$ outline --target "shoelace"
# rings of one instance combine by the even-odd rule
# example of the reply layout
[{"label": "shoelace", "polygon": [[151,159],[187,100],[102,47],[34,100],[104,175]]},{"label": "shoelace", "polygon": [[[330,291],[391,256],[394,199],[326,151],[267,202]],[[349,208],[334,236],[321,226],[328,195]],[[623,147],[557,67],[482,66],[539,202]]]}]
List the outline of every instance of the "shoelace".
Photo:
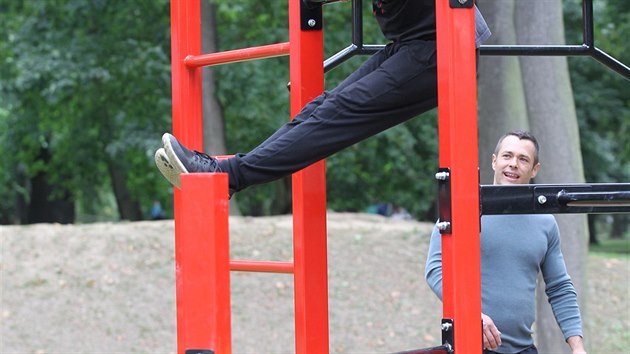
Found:
[{"label": "shoelace", "polygon": [[196,163],[200,164],[203,171],[206,172],[220,172],[220,168],[218,167],[218,163],[217,159],[213,158],[205,153],[197,151],[198,150],[193,150],[194,156],[193,158]]}]

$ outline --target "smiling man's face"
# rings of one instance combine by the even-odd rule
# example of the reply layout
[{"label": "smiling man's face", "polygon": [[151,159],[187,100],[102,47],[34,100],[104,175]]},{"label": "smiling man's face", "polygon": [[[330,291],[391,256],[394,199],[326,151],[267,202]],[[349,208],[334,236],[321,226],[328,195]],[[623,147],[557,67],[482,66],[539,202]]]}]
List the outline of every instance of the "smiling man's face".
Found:
[{"label": "smiling man's face", "polygon": [[531,179],[535,177],[540,167],[539,163],[535,161],[535,145],[531,140],[525,139],[520,139],[516,136],[512,135],[508,135],[503,140],[496,154],[492,155],[492,167],[494,171],[494,184],[525,184],[529,183]]}]

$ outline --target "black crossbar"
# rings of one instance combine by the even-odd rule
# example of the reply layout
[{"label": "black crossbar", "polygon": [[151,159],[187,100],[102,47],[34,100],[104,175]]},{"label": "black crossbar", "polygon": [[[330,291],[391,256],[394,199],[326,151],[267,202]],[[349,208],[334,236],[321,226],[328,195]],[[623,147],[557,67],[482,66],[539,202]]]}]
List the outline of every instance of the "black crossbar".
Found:
[{"label": "black crossbar", "polygon": [[621,183],[605,184],[573,184],[569,185],[551,184],[505,185],[480,185],[480,215],[523,214],[553,214],[576,213],[630,213],[630,183]]},{"label": "black crossbar", "polygon": [[452,354],[453,350],[452,346],[451,346],[447,344],[436,347],[427,348],[421,349],[417,349],[400,352],[394,353],[395,354]]}]

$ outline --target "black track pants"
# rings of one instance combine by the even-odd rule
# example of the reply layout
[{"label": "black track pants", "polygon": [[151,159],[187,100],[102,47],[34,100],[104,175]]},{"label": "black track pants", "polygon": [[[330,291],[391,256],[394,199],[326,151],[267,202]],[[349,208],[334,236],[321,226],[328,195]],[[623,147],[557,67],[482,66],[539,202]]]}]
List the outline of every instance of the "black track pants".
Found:
[{"label": "black track pants", "polygon": [[368,59],[364,64],[333,90],[325,92],[306,105],[294,119],[284,125],[252,151],[220,162],[221,171],[228,172],[230,189],[238,191],[252,185],[268,182],[291,174],[340,150],[429,110],[437,106],[436,42],[415,40],[401,43],[391,43]]}]

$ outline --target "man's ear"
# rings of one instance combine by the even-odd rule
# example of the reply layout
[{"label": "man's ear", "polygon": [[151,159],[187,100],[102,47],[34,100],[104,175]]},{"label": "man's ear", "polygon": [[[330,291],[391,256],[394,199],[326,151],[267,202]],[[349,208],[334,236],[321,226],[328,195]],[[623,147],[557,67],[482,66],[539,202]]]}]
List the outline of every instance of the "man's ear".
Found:
[{"label": "man's ear", "polygon": [[496,170],[496,162],[497,156],[494,154],[492,154],[492,160],[491,158],[492,162],[491,165],[493,170]]},{"label": "man's ear", "polygon": [[537,174],[539,171],[541,166],[540,163],[536,163],[536,164],[533,168],[533,170],[531,178],[534,178]]}]

